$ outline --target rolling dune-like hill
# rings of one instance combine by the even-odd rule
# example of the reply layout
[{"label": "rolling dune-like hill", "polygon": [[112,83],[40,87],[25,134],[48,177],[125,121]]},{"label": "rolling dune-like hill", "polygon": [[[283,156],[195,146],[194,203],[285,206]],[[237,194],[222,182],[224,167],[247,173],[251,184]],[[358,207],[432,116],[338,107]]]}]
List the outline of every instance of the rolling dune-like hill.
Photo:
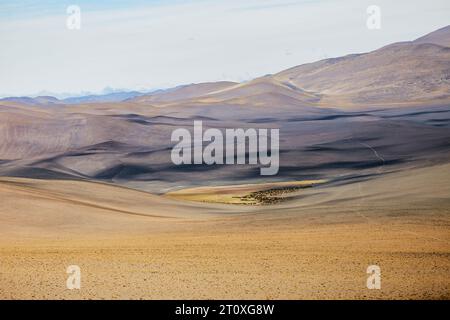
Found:
[{"label": "rolling dune-like hill", "polygon": [[[256,166],[240,166],[176,167],[170,161],[171,133],[175,128],[192,126],[194,120],[203,120],[205,127],[234,128],[281,128],[281,165],[278,179],[298,178],[321,179],[358,170],[370,170],[381,165],[390,170],[413,162],[442,161],[448,157],[448,146],[450,111],[447,103],[450,98],[450,48],[442,46],[450,36],[450,28],[446,27],[412,42],[396,43],[368,53],[351,55],[303,65],[243,83],[225,82],[193,84],[147,94],[120,102],[87,102],[76,104],[68,104],[50,97],[1,99],[0,104],[0,175],[24,177],[93,179],[124,184],[155,191],[181,183],[187,185],[194,183],[201,185],[207,178],[226,183],[260,178]],[[373,147],[383,156],[383,162],[376,156]]]}]

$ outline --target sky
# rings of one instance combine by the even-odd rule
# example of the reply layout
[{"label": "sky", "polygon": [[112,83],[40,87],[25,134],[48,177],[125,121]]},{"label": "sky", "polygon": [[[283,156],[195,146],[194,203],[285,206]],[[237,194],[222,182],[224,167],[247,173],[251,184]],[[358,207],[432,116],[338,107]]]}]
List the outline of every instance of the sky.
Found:
[{"label": "sky", "polygon": [[[61,98],[73,95],[108,92],[115,90],[135,90],[146,91],[186,84],[222,80],[242,82],[301,64],[341,55],[371,51],[393,42],[411,40],[450,24],[450,0],[261,0],[194,0],[190,1],[172,0],[132,0],[126,1],[108,0],[52,0],[34,1],[0,0],[0,96],[20,96],[53,95]],[[366,26],[369,5],[377,5],[381,10],[381,29],[371,30]],[[69,17],[67,7],[76,4],[81,10],[80,29],[69,29],[66,22]]]}]

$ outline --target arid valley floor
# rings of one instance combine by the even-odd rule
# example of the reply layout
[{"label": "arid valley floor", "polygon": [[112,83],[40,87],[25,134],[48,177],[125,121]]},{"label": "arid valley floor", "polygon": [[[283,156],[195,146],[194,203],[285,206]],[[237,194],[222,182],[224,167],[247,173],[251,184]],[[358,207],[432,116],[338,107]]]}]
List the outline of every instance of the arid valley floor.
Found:
[{"label": "arid valley floor", "polygon": [[[9,212],[9,216],[2,215],[0,261],[0,297],[4,299],[115,299],[318,299],[400,299],[448,299],[450,287],[449,183],[449,164],[411,170],[407,173],[393,173],[373,180],[338,186],[328,186],[297,191],[299,198],[269,207],[256,207],[195,203],[182,203],[124,188],[98,183],[15,179],[1,178],[0,189],[4,199],[0,205],[0,210]],[[382,271],[382,290],[368,290],[366,286],[366,267],[373,264],[379,265]],[[82,271],[82,290],[66,289],[67,265],[79,265]]]}]

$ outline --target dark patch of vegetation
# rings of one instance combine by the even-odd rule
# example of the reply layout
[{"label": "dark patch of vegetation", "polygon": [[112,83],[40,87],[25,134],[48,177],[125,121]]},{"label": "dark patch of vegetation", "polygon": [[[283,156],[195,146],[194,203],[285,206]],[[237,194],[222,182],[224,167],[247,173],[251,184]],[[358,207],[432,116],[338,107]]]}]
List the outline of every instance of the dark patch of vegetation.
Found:
[{"label": "dark patch of vegetation", "polygon": [[291,193],[295,192],[301,189],[310,188],[313,186],[311,185],[304,186],[289,186],[272,188],[267,190],[258,191],[252,192],[245,196],[241,197],[241,199],[248,202],[253,204],[266,205],[277,204],[282,202],[286,200],[285,195]]}]

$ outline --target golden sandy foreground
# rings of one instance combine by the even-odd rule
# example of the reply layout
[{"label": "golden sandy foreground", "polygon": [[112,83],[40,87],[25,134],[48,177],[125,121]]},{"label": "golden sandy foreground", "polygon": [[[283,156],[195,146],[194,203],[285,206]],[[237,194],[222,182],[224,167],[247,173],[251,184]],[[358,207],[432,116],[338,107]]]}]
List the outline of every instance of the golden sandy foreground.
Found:
[{"label": "golden sandy foreground", "polygon": [[[0,180],[1,203],[0,210],[0,299],[109,299],[314,299],[318,298],[335,299],[353,298],[360,299],[450,299],[449,172],[449,164],[390,174],[364,182],[298,190],[298,198],[277,205],[257,207],[183,202],[115,186],[88,182],[56,181],[4,178]],[[367,267],[375,264],[382,268],[382,290],[366,289]],[[79,265],[82,273],[82,290],[67,290],[66,285],[68,265]]]}]

